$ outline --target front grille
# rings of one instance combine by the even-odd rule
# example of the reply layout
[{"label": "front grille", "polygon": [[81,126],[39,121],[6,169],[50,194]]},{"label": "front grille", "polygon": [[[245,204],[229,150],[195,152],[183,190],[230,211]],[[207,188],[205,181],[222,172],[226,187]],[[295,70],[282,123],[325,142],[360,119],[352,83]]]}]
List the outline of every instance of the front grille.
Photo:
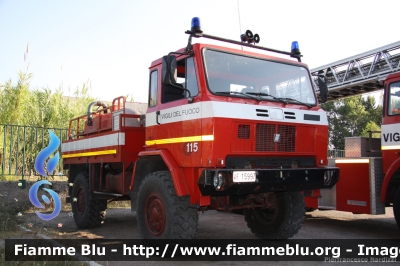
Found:
[{"label": "front grille", "polygon": [[315,152],[315,146],[316,128],[313,126],[296,126],[284,124],[252,123],[245,124],[236,121],[233,125],[233,132],[231,142],[231,148],[233,152],[304,152],[306,153]]},{"label": "front grille", "polygon": [[249,139],[250,137],[250,125],[240,124],[238,126],[238,133],[237,135],[238,139]]},{"label": "front grille", "polygon": [[295,151],[296,127],[294,126],[278,125],[278,134],[280,134],[280,140],[277,144],[277,150],[281,152],[293,152]]},{"label": "front grille", "polygon": [[[267,124],[256,124],[256,144],[255,151],[266,151],[295,152],[295,147],[296,127],[294,126],[281,125]],[[277,133],[280,136],[276,136]],[[275,140],[279,140],[276,143]]]},{"label": "front grille", "polygon": [[272,124],[257,124],[256,127],[256,145],[255,150],[258,151],[274,151],[275,149],[274,137],[275,131],[276,126]]}]

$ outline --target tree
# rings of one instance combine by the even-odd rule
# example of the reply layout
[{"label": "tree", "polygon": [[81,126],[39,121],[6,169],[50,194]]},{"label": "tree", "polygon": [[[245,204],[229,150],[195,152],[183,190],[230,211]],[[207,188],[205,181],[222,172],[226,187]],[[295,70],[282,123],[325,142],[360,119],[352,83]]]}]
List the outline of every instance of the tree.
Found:
[{"label": "tree", "polygon": [[381,123],[382,105],[376,105],[376,99],[372,96],[368,96],[365,100],[361,95],[328,102],[322,105],[322,109],[326,111],[327,113],[329,125],[329,140],[330,146],[336,149],[344,149],[345,138],[350,137],[368,135],[367,130],[376,130],[380,129]]},{"label": "tree", "polygon": [[365,109],[368,113],[369,118],[371,122],[374,122],[380,129],[380,127],[382,123],[382,118],[383,108],[382,104],[383,100],[383,95],[381,95],[379,104],[376,103],[376,98],[370,95],[366,98],[367,99],[362,98]]}]

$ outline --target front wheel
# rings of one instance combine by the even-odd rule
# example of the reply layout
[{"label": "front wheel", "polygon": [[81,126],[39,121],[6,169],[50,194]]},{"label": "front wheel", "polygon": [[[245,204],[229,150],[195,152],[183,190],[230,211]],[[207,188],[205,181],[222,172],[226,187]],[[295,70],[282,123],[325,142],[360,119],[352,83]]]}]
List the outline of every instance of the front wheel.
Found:
[{"label": "front wheel", "polygon": [[400,187],[398,187],[395,193],[393,201],[393,211],[396,222],[399,228],[400,226]]},{"label": "front wheel", "polygon": [[198,214],[197,209],[190,206],[189,197],[177,197],[170,173],[166,171],[151,173],[143,180],[139,188],[136,212],[138,227],[141,238],[146,239],[195,239],[197,235],[198,219]]},{"label": "front wheel", "polygon": [[303,194],[300,192],[285,192],[281,193],[272,193],[268,199],[271,204],[270,209],[250,209],[244,211],[247,224],[253,234],[254,233],[258,238],[265,239],[286,239],[295,235],[301,227],[304,220],[305,210],[305,206]]},{"label": "front wheel", "polygon": [[103,222],[106,216],[107,202],[106,200],[90,200],[90,193],[88,177],[86,172],[80,172],[76,177],[73,185],[71,197],[71,201],[73,216],[75,222],[79,229],[83,229],[99,227]]}]

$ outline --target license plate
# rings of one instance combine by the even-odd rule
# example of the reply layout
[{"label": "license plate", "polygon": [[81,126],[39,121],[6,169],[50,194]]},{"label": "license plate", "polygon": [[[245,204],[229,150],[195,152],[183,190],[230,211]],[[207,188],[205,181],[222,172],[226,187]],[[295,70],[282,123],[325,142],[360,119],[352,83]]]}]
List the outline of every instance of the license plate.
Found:
[{"label": "license plate", "polygon": [[233,174],[233,182],[237,183],[244,182],[255,182],[256,180],[256,171],[234,171]]}]

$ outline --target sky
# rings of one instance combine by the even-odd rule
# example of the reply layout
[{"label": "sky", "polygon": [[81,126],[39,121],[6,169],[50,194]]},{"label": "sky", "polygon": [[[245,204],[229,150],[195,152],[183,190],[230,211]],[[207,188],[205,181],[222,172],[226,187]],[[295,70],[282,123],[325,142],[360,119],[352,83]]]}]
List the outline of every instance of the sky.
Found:
[{"label": "sky", "polygon": [[[188,37],[184,32],[190,29],[191,17],[200,17],[203,33],[240,41],[240,35],[248,29],[260,35],[260,46],[281,50],[290,51],[291,41],[298,41],[303,56],[302,60],[311,69],[383,46],[398,41],[400,1],[386,0],[303,0],[299,1],[287,0],[205,0],[198,1],[188,0],[133,0],[129,1],[117,0],[29,0],[0,0],[0,84],[4,84],[10,80],[16,84],[19,71],[33,73],[30,85],[31,89],[61,89],[66,96],[73,96],[74,92],[85,83],[89,85],[89,94],[100,100],[111,101],[114,97],[130,95],[135,101],[147,102],[148,95],[149,67],[151,62],[169,53],[186,46]],[[194,42],[204,42],[225,45],[212,40],[195,39]]]}]

